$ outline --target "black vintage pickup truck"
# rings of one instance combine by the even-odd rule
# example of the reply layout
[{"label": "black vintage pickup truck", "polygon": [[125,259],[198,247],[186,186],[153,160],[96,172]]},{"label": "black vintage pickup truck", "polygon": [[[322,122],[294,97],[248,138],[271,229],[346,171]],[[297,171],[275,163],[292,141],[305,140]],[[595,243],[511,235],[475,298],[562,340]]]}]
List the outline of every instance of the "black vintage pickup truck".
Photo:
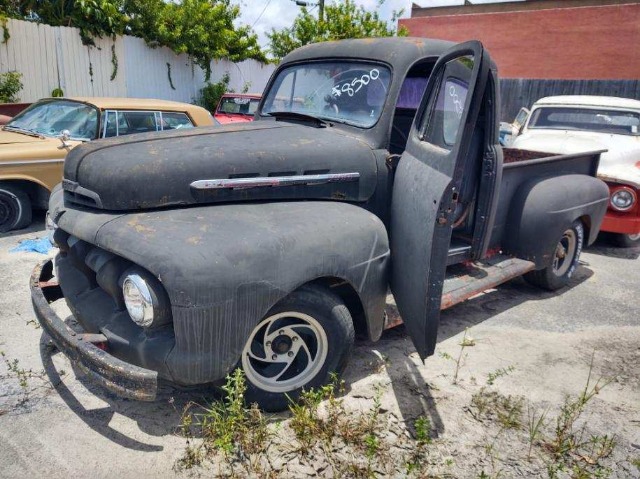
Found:
[{"label": "black vintage pickup truck", "polygon": [[[346,41],[309,45],[289,54],[271,77],[253,123],[96,141],[74,149],[65,160],[63,184],[52,193],[49,210],[59,251],[53,268],[51,261],[36,268],[31,279],[32,300],[41,325],[61,350],[106,388],[128,397],[152,401],[160,378],[182,385],[214,383],[238,366],[244,370],[248,384],[247,399],[269,410],[281,409],[303,389],[326,383],[331,372],[343,372],[357,331],[376,341],[385,328],[403,321],[422,359],[434,353],[440,311],[520,274],[548,290],[563,287],[575,270],[582,247],[595,239],[607,206],[608,187],[595,177],[600,153],[556,156],[500,148],[498,140],[498,75],[489,55],[478,41],[459,44],[415,38]],[[84,332],[70,330],[49,305],[63,296]]]}]

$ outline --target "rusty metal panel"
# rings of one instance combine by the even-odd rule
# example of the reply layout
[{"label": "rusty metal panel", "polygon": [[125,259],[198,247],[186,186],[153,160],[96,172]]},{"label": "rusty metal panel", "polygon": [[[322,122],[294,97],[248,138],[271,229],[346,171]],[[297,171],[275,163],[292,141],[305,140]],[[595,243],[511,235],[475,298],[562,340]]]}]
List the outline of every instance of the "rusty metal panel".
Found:
[{"label": "rusty metal panel", "polygon": [[[535,263],[502,255],[497,255],[487,262],[481,263],[477,262],[459,265],[450,269],[456,273],[450,272],[444,282],[443,292],[440,309],[445,310],[474,296],[534,269]],[[393,328],[403,323],[393,295],[388,294],[386,299],[385,318],[385,329]]]},{"label": "rusty metal panel", "polygon": [[125,362],[118,359],[96,346],[93,342],[102,342],[103,335],[78,333],[68,328],[52,309],[49,303],[61,298],[61,294],[51,294],[46,290],[59,287],[52,281],[52,261],[48,260],[38,265],[33,271],[30,280],[31,296],[34,310],[43,329],[51,338],[56,346],[96,382],[107,389],[123,397],[144,401],[152,401],[156,398],[157,386],[157,373]]}]

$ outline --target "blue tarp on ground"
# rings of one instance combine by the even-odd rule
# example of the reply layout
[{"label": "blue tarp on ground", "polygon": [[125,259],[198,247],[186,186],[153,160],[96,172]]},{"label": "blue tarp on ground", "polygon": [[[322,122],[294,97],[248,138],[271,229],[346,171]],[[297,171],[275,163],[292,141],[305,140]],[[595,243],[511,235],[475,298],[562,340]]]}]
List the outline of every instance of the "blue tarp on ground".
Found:
[{"label": "blue tarp on ground", "polygon": [[10,250],[11,253],[18,252],[34,252],[44,254],[48,254],[53,247],[48,237],[44,237],[36,239],[29,239],[21,241],[18,246]]}]

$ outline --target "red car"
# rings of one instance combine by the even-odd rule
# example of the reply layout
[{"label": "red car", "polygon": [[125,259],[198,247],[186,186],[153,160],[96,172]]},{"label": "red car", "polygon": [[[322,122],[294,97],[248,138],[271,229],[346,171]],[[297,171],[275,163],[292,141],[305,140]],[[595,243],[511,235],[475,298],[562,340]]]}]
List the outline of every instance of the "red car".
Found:
[{"label": "red car", "polygon": [[227,93],[222,96],[214,114],[214,119],[220,124],[226,124],[238,122],[248,122],[252,121],[262,95],[256,94],[245,94]]}]

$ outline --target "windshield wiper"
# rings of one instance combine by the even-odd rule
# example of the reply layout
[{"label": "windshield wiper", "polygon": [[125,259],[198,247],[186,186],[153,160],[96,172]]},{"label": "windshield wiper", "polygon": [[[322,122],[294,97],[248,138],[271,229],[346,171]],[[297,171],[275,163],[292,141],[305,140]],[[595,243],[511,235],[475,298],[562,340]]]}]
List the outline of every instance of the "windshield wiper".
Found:
[{"label": "windshield wiper", "polygon": [[302,113],[289,111],[276,111],[274,112],[268,112],[267,115],[276,117],[276,120],[283,119],[291,119],[296,120],[311,121],[317,124],[318,127],[325,128],[329,126],[333,126],[333,124],[320,118],[310,115]]},{"label": "windshield wiper", "polygon": [[31,136],[43,139],[46,137],[42,134],[36,131],[24,128],[17,127],[9,125],[5,125],[2,130],[12,131],[25,134]]}]

